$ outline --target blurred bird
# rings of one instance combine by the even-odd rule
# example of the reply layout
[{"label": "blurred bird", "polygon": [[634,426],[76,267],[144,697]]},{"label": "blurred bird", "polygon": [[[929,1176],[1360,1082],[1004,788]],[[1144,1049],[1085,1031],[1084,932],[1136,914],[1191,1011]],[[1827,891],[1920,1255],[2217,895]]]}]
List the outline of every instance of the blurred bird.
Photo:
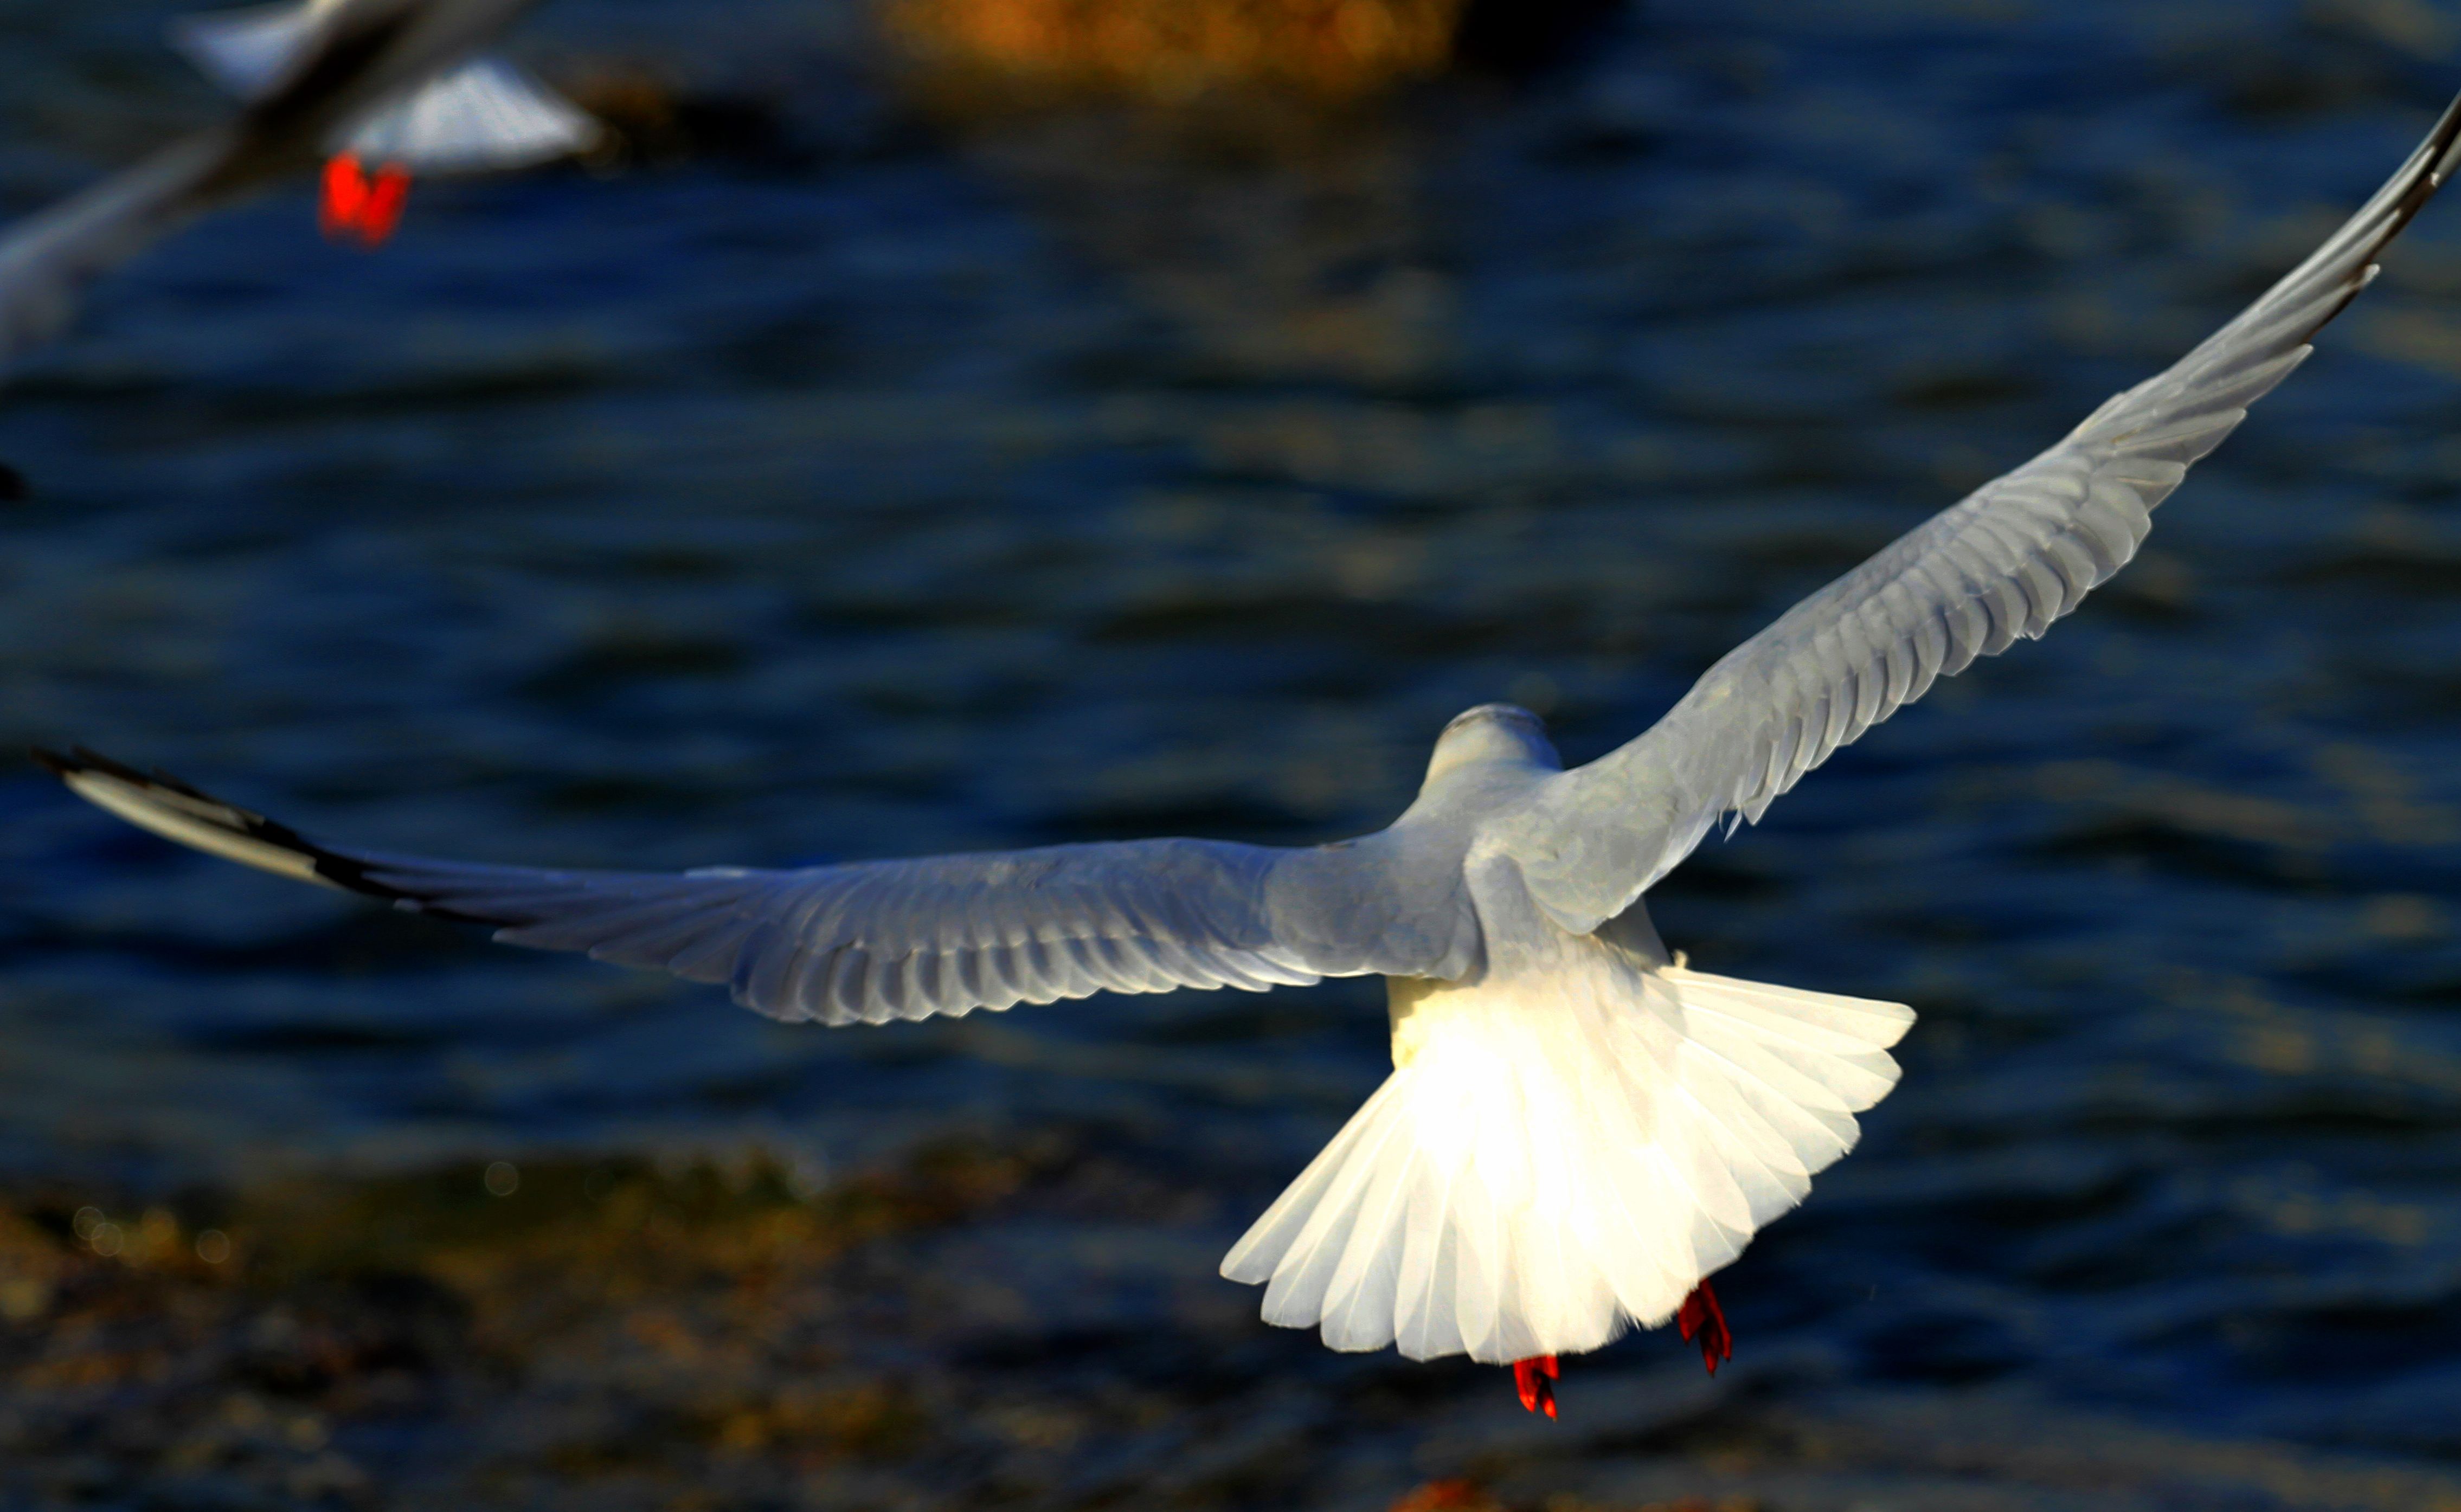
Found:
[{"label": "blurred bird", "polygon": [[675,874],[549,870],[437,861],[329,845],[186,785],[86,753],[36,756],[80,796],[143,828],[225,858],[499,930],[497,938],[729,985],[737,1001],[778,1019],[872,1024],[1118,991],[1302,984],[1347,974],[1386,977],[1394,1073],[1229,1253],[1224,1275],[1264,1285],[1267,1321],[1319,1330],[1328,1346],[1512,1364],[1524,1404],[1553,1414],[1559,1357],[1672,1319],[1713,1373],[1733,1347],[1710,1277],[1856,1141],[1856,1117],[1893,1089],[1908,1007],[1698,972],[1661,944],[1641,899],[1716,826],[1755,820],[1808,771],[1942,677],[2045,629],[2135,554],[2156,505],[2309,353],[2308,339],[2372,281],[2376,257],[2445,181],[2461,139],[2459,100],[2397,175],[2305,263],[2171,369],[2108,400],[2057,445],[1915,528],[1724,657],[1648,733],[1586,766],[1565,771],[1536,716],[1508,704],[1471,708],[1442,731],[1415,802],[1380,833],[1301,850],[1174,839],[775,870],[718,867]]},{"label": "blurred bird", "polygon": [[471,58],[536,0],[305,0],[184,19],[172,27],[173,41],[217,82],[247,101],[235,118],[187,138],[144,162],[12,227],[0,241],[0,365],[64,326],[84,285],[200,212],[325,160],[321,219],[328,235],[374,245],[388,237],[401,214],[412,175],[516,168],[588,149],[599,137],[596,122],[500,58]]}]

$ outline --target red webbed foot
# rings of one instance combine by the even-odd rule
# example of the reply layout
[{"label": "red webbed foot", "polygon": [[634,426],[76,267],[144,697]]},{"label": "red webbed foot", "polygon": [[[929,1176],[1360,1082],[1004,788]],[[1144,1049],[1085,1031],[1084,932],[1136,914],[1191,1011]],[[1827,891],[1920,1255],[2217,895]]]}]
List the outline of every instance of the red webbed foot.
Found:
[{"label": "red webbed foot", "polygon": [[323,173],[319,213],[320,227],[329,240],[354,240],[371,249],[383,244],[396,230],[405,208],[411,181],[410,172],[397,164],[386,164],[371,177],[355,155],[345,153],[330,159]]},{"label": "red webbed foot", "polygon": [[1551,1418],[1557,1416],[1554,1382],[1559,1373],[1556,1355],[1547,1354],[1515,1361],[1512,1367],[1518,1395],[1525,1409],[1533,1413],[1542,1412]]},{"label": "red webbed foot", "polygon": [[1676,1316],[1681,1339],[1699,1344],[1706,1371],[1714,1377],[1721,1363],[1732,1357],[1732,1336],[1717,1297],[1708,1281],[1704,1278],[1682,1302]]}]

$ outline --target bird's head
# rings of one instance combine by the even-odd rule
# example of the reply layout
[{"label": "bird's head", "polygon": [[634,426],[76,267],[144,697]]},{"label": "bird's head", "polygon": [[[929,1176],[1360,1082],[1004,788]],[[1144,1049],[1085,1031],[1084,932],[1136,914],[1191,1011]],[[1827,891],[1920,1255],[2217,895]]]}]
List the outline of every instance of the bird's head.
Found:
[{"label": "bird's head", "polygon": [[1539,718],[1527,710],[1511,704],[1492,703],[1477,706],[1454,717],[1444,730],[1435,746],[1426,775],[1428,784],[1452,771],[1473,765],[1536,767],[1546,771],[1560,771],[1562,763]]}]

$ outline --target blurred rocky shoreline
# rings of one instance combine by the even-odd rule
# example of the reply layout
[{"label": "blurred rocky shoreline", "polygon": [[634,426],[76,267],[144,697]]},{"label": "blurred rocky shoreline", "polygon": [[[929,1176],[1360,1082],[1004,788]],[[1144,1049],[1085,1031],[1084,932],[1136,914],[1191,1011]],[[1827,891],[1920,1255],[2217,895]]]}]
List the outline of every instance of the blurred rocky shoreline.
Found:
[{"label": "blurred rocky shoreline", "polygon": [[[2461,1478],[2260,1445],[2197,1441],[1967,1394],[1821,1393],[1822,1360],[1744,1356],[1714,1384],[1649,1335],[1573,1365],[1561,1424],[1522,1416],[1497,1371],[1322,1352],[1312,1338],[1258,1324],[1252,1293],[1211,1276],[1216,1201],[1171,1180],[1165,1152],[1122,1155],[1117,1139],[1056,1128],[1007,1147],[956,1139],[817,1190],[774,1160],[467,1161],[389,1176],[315,1178],[118,1207],[73,1191],[18,1189],[0,1211],[0,1507],[717,1509],[948,1507],[1357,1508],[1361,1512],[1835,1512],[2122,1508],[2445,1508],[2461,1504]],[[1091,1312],[1037,1313],[1035,1264],[1084,1267]],[[1134,1291],[1149,1324],[1105,1322],[1099,1293]]]}]

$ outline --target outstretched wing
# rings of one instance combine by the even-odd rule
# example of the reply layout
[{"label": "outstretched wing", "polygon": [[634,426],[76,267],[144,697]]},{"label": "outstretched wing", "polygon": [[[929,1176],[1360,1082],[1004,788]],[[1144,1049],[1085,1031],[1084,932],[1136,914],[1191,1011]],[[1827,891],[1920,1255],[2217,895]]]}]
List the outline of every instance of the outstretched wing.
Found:
[{"label": "outstretched wing", "polygon": [[332,848],[160,774],[146,775],[83,750],[35,756],[82,797],[118,817],[182,843],[279,874],[390,900],[404,907],[497,927],[497,939],[729,985],[737,1001],[778,1019],[879,1023],[1121,991],[1310,984],[1331,974],[1457,974],[1476,936],[1465,901],[1440,918],[1397,897],[1391,908],[1373,905],[1387,880],[1372,850],[1350,846],[1295,850],[1190,840],[1157,840],[780,870],[714,868],[678,874],[554,870],[460,863]]},{"label": "outstretched wing", "polygon": [[1998,654],[2020,637],[2036,637],[2130,558],[2150,527],[2150,512],[2244,418],[2246,407],[2280,382],[2309,352],[2308,340],[2373,279],[2375,258],[2445,181],[2461,148],[2461,100],[2456,100],[2400,171],[2307,261],[2171,369],[2108,401],[2058,445],[1920,525],[1718,662],[1652,730],[1604,757],[1547,781],[1502,836],[1537,900],[1563,926],[1584,932],[1619,911],[1685,858],[1722,815],[1752,819],[1832,752],[1980,655]]},{"label": "outstretched wing", "polygon": [[74,316],[79,295],[95,279],[189,220],[209,202],[212,187],[246,152],[246,138],[228,127],[216,127],[183,139],[134,167],[0,232],[0,369],[8,366],[58,332]]}]

